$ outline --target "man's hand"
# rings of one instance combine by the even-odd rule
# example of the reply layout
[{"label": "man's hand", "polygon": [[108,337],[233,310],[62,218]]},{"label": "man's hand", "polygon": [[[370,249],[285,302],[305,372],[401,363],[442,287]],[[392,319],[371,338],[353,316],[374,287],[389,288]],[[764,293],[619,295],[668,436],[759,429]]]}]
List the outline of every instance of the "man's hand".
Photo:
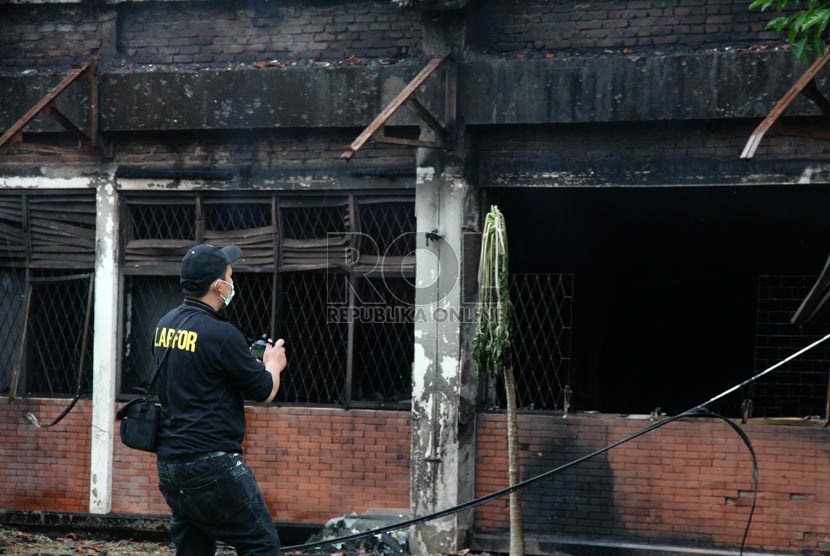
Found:
[{"label": "man's hand", "polygon": [[264,353],[263,358],[263,362],[266,368],[270,371],[280,373],[284,370],[287,364],[286,354],[284,346],[285,342],[284,339],[280,339],[275,343],[269,338]]},{"label": "man's hand", "polygon": [[281,338],[275,343],[269,337],[263,356],[263,363],[267,371],[272,375],[273,385],[271,393],[265,403],[271,402],[278,392],[280,385],[280,376],[282,372],[286,367],[287,363],[285,348],[284,347],[285,341]]}]

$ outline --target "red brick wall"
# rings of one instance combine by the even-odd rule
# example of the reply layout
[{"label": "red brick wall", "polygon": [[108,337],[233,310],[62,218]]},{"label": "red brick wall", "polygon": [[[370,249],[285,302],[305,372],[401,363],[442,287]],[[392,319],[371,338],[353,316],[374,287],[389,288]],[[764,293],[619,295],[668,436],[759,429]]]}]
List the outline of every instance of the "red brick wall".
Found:
[{"label": "red brick wall", "polygon": [[87,512],[89,502],[91,400],[81,400],[65,418],[55,427],[38,429],[22,416],[26,412],[32,412],[42,424],[51,423],[71,402],[67,399],[27,399],[0,403],[0,467],[3,471],[0,475],[0,508],[53,511]]},{"label": "red brick wall", "polygon": [[[739,545],[751,503],[752,480],[750,455],[736,434],[722,422],[697,420],[673,423],[598,457],[541,482],[523,492],[523,512],[526,533],[626,541],[642,541],[707,546]],[[770,550],[828,550],[830,542],[830,430],[808,427],[750,424],[743,427],[753,443],[759,459],[760,485],[757,507],[747,543],[752,548]],[[628,420],[606,415],[568,417],[524,414],[520,418],[522,478],[526,479],[589,453],[642,428],[649,422]],[[481,414],[478,422],[476,488],[478,497],[506,486],[506,444],[503,414]],[[508,529],[507,498],[476,508],[475,529],[485,532],[504,532]]]},{"label": "red brick wall", "polygon": [[[306,408],[248,407],[248,425],[245,449],[247,462],[254,472],[275,521],[319,523],[349,512],[362,512],[371,508],[409,508],[410,416],[408,412]],[[168,510],[156,486],[155,457],[128,450],[116,441],[115,460],[113,513],[167,514]]]}]

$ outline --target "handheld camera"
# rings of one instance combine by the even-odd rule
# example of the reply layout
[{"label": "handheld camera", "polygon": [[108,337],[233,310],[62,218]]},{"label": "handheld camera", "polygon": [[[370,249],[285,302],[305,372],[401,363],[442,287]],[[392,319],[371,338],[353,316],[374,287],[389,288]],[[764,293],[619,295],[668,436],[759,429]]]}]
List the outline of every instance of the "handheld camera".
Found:
[{"label": "handheld camera", "polygon": [[263,335],[260,339],[256,340],[250,347],[250,351],[254,357],[261,361],[264,356],[264,352],[266,348],[269,343],[267,340],[267,336]]}]

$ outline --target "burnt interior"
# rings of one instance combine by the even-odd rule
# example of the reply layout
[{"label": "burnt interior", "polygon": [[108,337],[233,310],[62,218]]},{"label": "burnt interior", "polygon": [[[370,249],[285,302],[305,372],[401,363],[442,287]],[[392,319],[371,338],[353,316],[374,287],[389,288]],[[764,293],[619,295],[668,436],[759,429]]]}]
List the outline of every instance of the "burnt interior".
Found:
[{"label": "burnt interior", "polygon": [[[524,188],[490,190],[489,200],[504,212],[508,226],[511,272],[572,273],[574,277],[571,365],[568,379],[573,389],[574,409],[627,414],[649,413],[658,407],[669,415],[689,409],[762,370],[757,354],[759,276],[770,275],[816,277],[825,262],[829,247],[826,212],[830,190],[822,185],[796,186],[530,189]],[[823,367],[824,385],[794,384],[785,389],[806,390],[814,399],[813,407],[825,405],[827,366]],[[742,399],[753,392],[738,392],[712,407],[737,417]],[[790,392],[771,383],[772,392],[786,397]],[[801,332],[826,334],[824,329]]]}]

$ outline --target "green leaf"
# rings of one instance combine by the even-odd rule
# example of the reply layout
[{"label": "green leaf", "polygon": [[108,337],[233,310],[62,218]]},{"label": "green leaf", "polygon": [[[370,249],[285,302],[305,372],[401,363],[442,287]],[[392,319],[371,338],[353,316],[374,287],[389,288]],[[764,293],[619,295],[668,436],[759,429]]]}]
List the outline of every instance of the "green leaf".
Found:
[{"label": "green leaf", "polygon": [[807,52],[807,38],[808,37],[804,36],[794,43],[793,53],[793,57],[806,63],[808,61]]},{"label": "green leaf", "polygon": [[748,7],[749,10],[753,10],[760,9],[761,11],[765,11],[772,6],[773,0],[754,0]]}]

